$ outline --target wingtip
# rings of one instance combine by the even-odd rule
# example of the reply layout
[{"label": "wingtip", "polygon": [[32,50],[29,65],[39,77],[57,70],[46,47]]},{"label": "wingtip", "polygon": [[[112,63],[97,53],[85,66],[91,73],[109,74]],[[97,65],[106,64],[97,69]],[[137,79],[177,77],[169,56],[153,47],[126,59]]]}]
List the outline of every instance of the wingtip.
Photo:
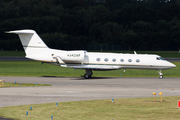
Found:
[{"label": "wingtip", "polygon": [[11,31],[5,31],[5,33],[11,33]]}]

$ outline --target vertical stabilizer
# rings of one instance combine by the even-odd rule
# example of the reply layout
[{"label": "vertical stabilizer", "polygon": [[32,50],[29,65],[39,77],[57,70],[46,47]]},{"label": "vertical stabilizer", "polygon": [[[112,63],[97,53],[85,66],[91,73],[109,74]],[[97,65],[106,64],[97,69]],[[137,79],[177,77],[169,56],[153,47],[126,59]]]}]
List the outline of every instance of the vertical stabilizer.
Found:
[{"label": "vertical stabilizer", "polygon": [[43,41],[34,30],[18,30],[14,31],[10,31],[6,33],[13,33],[18,34],[21,41],[23,47],[25,51],[26,55],[27,56],[35,54],[43,53],[43,51],[49,49],[45,43]]}]

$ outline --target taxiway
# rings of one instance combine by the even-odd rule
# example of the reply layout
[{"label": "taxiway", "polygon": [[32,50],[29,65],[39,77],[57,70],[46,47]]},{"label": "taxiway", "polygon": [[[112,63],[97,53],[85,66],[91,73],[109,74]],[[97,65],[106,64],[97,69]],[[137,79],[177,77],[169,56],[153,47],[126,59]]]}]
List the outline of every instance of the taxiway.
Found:
[{"label": "taxiway", "polygon": [[51,77],[0,77],[0,79],[5,79],[5,82],[10,82],[25,83],[50,84],[53,86],[39,87],[18,87],[0,88],[0,107],[9,106],[21,105],[34,104],[44,103],[63,102],[71,101],[90,100],[106,99],[127,98],[149,97],[153,97],[152,92],[156,92],[158,97],[158,93],[162,92],[164,96],[180,96],[180,78],[166,78],[162,79],[156,78],[122,78],[124,77],[116,78],[98,78],[92,77],[91,79],[77,78],[71,78]]}]

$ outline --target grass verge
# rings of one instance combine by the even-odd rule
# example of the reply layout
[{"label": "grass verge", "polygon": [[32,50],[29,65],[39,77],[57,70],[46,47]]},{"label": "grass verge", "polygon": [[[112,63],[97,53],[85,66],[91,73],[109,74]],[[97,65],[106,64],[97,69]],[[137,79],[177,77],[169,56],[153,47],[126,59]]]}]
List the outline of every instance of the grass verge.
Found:
[{"label": "grass verge", "polygon": [[[18,83],[14,84],[16,83],[11,83],[5,82],[3,87],[32,87],[43,86],[52,86],[49,84],[39,84],[35,85],[37,84],[26,83]],[[21,86],[19,85],[21,84]],[[2,88],[1,86],[0,88]]]},{"label": "grass verge", "polygon": [[[0,76],[36,76],[40,77],[45,76],[66,77],[79,77],[84,75],[86,71],[78,69],[75,70],[71,68],[65,68],[48,64],[43,64],[42,66],[40,62],[32,61],[0,61]],[[158,77],[159,75],[156,70],[146,70],[134,69],[136,70],[131,69],[127,69],[126,72],[123,72],[123,69],[119,69],[121,70],[109,71],[93,71],[93,77]],[[164,77],[180,77],[180,62],[173,62],[177,67],[172,69],[166,70],[162,70]]]},{"label": "grass verge", "polygon": [[[27,105],[17,106],[13,106],[0,108],[0,116],[7,117],[5,118],[10,118],[22,120],[49,120],[52,114],[54,120],[113,120],[129,120],[134,119],[141,120],[156,120],[160,119],[167,120],[176,120],[180,118],[180,111],[177,107],[177,102],[180,98],[179,96],[175,96],[177,97],[163,97],[163,102],[157,101],[159,102],[153,102],[154,97],[150,98],[131,98],[115,99],[115,102],[113,103],[109,100],[99,100],[87,101],[67,102],[63,102],[59,103],[59,105],[57,108],[55,103],[41,104]],[[32,110],[29,110],[30,106],[32,106]],[[28,110],[29,114],[27,116],[26,113]],[[156,98],[159,99],[160,101],[160,98]]]}]

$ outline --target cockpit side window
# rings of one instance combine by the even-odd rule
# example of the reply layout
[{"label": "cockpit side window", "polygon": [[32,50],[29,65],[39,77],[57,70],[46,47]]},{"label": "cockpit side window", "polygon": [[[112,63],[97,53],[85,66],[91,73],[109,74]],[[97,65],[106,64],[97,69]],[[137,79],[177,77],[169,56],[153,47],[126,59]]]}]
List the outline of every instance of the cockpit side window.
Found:
[{"label": "cockpit side window", "polygon": [[160,60],[159,56],[158,58],[157,56],[156,60]]}]

